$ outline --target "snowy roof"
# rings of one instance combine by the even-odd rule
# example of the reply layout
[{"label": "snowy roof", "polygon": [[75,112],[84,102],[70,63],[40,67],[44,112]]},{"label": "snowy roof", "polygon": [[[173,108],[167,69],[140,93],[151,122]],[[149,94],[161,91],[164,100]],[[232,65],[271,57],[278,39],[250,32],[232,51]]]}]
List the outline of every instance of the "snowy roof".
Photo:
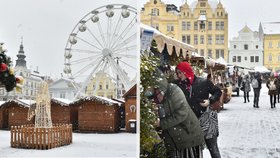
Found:
[{"label": "snowy roof", "polygon": [[215,61],[218,63],[225,65],[227,65],[227,62],[223,59],[225,58],[220,57]]},{"label": "snowy roof", "polygon": [[103,103],[101,104],[112,105],[118,104],[117,105],[121,106],[123,103],[116,101],[113,100],[108,98],[97,96],[88,96],[90,97],[86,97],[78,100],[71,103],[69,104],[74,104],[79,102],[88,100],[89,101],[97,101]]},{"label": "snowy roof", "polygon": [[0,108],[1,106],[1,105],[5,103],[5,101],[0,101]]},{"label": "snowy roof", "polygon": [[280,22],[272,22],[268,23],[261,23],[263,30],[264,34],[280,34]]},{"label": "snowy roof", "polygon": [[70,106],[68,105],[74,101],[72,101],[67,99],[61,98],[52,98],[51,101],[53,101],[57,103],[62,105],[63,106]]},{"label": "snowy roof", "polygon": [[21,106],[28,107],[29,109],[30,105],[37,103],[33,100],[19,99],[11,99],[13,100],[9,100],[2,104],[14,102],[20,105]]},{"label": "snowy roof", "polygon": [[257,66],[253,69],[257,72],[270,72],[270,70],[269,70],[264,66]]}]

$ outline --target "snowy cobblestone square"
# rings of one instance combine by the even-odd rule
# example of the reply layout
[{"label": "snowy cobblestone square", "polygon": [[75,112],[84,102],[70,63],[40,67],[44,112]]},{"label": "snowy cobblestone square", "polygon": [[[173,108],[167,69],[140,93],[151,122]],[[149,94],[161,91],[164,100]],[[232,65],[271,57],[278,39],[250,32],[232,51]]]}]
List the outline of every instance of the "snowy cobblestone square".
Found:
[{"label": "snowy cobblestone square", "polygon": [[[270,100],[265,83],[262,86],[260,97],[259,108],[253,108],[253,91],[250,92],[250,103],[243,103],[243,91],[240,97],[232,97],[231,101],[223,106],[226,108],[218,114],[219,120],[219,125],[220,135],[218,139],[218,143],[220,150],[222,158],[280,158],[280,103],[276,103],[276,108],[272,109],[270,107]],[[210,157],[208,150],[204,150],[204,154],[206,158]]]}]

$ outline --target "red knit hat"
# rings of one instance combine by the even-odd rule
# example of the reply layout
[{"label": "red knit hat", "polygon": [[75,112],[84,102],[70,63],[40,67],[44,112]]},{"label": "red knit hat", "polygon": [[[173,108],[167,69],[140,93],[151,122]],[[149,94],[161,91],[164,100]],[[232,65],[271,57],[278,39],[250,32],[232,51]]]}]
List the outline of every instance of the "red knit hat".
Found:
[{"label": "red knit hat", "polygon": [[194,73],[189,63],[187,62],[182,62],[178,64],[176,68],[177,69],[184,73],[185,77],[189,79],[190,83],[190,86],[193,82],[194,78]]}]

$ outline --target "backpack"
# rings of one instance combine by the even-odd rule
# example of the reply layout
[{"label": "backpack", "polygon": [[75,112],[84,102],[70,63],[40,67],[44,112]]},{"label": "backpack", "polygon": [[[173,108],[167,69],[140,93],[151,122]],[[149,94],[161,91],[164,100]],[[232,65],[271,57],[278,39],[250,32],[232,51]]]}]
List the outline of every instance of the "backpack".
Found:
[{"label": "backpack", "polygon": [[274,82],[274,80],[273,80],[269,82],[269,90],[276,90],[276,86]]},{"label": "backpack", "polygon": [[259,86],[258,81],[255,77],[252,81],[252,87],[254,88],[258,88]]}]

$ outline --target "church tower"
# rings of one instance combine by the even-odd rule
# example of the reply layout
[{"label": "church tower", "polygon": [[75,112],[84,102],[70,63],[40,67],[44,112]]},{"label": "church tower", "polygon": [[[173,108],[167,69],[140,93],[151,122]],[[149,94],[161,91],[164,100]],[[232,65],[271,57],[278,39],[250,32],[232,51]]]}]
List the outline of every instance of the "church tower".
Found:
[{"label": "church tower", "polygon": [[26,69],[26,59],[25,61],[26,55],[24,54],[23,45],[23,37],[21,41],[20,49],[17,55],[18,59],[16,61],[16,66],[15,64],[16,68],[18,66],[25,67]]}]

